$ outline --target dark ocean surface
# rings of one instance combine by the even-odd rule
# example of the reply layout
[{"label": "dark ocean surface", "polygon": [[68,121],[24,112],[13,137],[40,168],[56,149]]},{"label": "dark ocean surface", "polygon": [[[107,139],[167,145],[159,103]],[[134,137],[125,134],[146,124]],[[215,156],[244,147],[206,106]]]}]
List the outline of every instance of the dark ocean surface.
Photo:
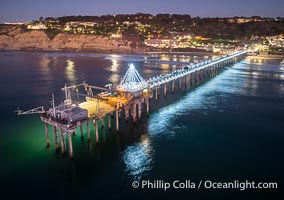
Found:
[{"label": "dark ocean surface", "polygon": [[[142,121],[135,125],[125,122],[124,118],[120,122],[120,132],[116,133],[113,129],[100,129],[99,144],[96,144],[93,126],[91,130],[91,144],[87,140],[87,136],[82,141],[78,133],[73,139],[74,160],[70,160],[68,154],[64,155],[54,151],[52,134],[50,129],[51,148],[46,148],[44,127],[37,115],[17,116],[14,112],[17,108],[28,109],[40,106],[50,106],[50,96],[54,93],[56,103],[62,102],[64,97],[61,88],[65,83],[72,84],[87,81],[90,85],[104,86],[110,82],[118,83],[126,71],[129,63],[133,63],[143,77],[147,78],[181,68],[180,62],[197,62],[212,56],[188,54],[109,55],[103,54],[8,52],[0,52],[0,111],[1,115],[0,150],[1,161],[0,168],[0,193],[10,198],[39,199],[130,199],[177,198],[196,199],[209,198],[240,199],[262,197],[274,200],[283,188],[284,176],[284,66],[280,66],[280,59],[248,57],[240,62],[227,67],[218,75],[198,85],[188,85],[186,90],[184,83],[180,91],[177,85],[174,93],[169,89],[166,99],[162,94],[157,102],[153,97],[150,102],[150,114],[148,119],[144,111]],[[158,180],[171,183],[176,180],[182,181],[189,180],[197,186],[200,181],[231,182],[235,181],[278,182],[278,189],[248,189],[244,191],[237,189],[208,189],[204,187],[183,189],[155,189],[141,188],[141,184],[145,180],[153,183]],[[140,187],[135,190],[132,186],[133,181],[140,183]],[[159,59],[174,62],[160,62]],[[86,126],[83,131],[86,136]],[[115,118],[112,122],[114,128]]]}]

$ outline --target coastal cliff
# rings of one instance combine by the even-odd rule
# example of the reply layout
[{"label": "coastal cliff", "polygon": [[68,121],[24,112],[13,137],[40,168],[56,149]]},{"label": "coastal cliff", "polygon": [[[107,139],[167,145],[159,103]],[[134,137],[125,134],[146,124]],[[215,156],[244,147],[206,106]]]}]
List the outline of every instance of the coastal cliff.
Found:
[{"label": "coastal cliff", "polygon": [[53,37],[49,37],[44,31],[39,30],[35,30],[27,31],[20,27],[0,27],[0,49],[3,50],[13,51],[18,50],[31,50],[54,51],[89,51],[126,52],[130,52],[143,51],[143,49],[138,49],[138,41],[129,40],[121,38],[119,39],[113,39],[106,37],[93,35],[81,34],[59,33]]}]

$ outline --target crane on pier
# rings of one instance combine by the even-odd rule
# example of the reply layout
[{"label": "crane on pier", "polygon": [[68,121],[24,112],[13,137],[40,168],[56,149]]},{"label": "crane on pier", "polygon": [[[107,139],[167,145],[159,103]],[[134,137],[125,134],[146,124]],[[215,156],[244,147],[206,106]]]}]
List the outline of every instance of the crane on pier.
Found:
[{"label": "crane on pier", "polygon": [[24,111],[25,110],[20,110],[19,108],[15,111],[18,115],[22,115],[35,114],[42,114],[46,113],[46,111],[43,106],[41,106],[30,110]]}]

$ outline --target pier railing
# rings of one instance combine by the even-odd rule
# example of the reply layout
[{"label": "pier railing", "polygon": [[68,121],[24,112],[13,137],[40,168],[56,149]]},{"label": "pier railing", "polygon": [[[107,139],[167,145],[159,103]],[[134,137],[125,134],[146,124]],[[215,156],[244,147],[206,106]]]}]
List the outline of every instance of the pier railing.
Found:
[{"label": "pier railing", "polygon": [[185,68],[176,70],[170,73],[163,75],[161,75],[151,78],[148,80],[147,81],[151,89],[152,88],[153,88],[163,84],[182,77],[203,69],[213,67],[220,64],[228,63],[241,56],[246,54],[248,52],[246,51],[240,51],[235,53],[226,55],[212,60],[206,60],[196,64],[191,65],[187,65]]}]

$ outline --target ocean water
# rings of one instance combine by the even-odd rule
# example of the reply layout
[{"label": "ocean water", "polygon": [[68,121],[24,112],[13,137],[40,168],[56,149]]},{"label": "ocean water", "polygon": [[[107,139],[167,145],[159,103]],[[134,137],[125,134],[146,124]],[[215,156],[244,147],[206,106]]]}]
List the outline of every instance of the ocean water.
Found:
[{"label": "ocean water", "polygon": [[[51,147],[46,149],[44,127],[37,115],[17,116],[14,112],[17,108],[28,109],[40,106],[49,106],[51,94],[54,93],[56,102],[61,103],[64,95],[60,89],[65,83],[70,84],[86,81],[92,85],[103,86],[111,82],[117,84],[126,71],[129,63],[133,63],[144,78],[166,73],[182,67],[183,62],[195,62],[212,57],[207,55],[182,54],[156,54],[138,55],[58,53],[14,52],[0,52],[0,110],[1,114],[0,151],[1,160],[0,169],[0,193],[10,198],[45,199],[123,199],[181,198],[196,199],[209,198],[232,199],[262,197],[274,199],[281,191],[284,181],[284,147],[284,67],[280,65],[280,59],[249,57],[224,69],[220,74],[205,81],[199,85],[183,85],[180,91],[177,85],[174,94],[169,90],[166,98],[161,94],[159,100],[151,99],[149,118],[143,113],[143,120],[136,125],[120,120],[120,132],[116,133],[113,129],[100,129],[99,144],[95,143],[95,133],[91,127],[91,144],[85,137],[82,141],[78,133],[73,139],[74,160],[70,160],[68,156],[54,151],[52,134],[50,129]],[[202,181],[230,182],[234,181],[277,182],[278,189],[248,189],[244,191],[237,189],[208,189],[204,188],[170,189],[166,191],[162,189],[141,188],[142,181],[156,182],[159,180],[171,183],[175,180],[183,181],[188,180],[197,184]],[[140,187],[136,189],[132,187],[133,181],[138,181]],[[86,127],[84,133],[86,137]]]}]

